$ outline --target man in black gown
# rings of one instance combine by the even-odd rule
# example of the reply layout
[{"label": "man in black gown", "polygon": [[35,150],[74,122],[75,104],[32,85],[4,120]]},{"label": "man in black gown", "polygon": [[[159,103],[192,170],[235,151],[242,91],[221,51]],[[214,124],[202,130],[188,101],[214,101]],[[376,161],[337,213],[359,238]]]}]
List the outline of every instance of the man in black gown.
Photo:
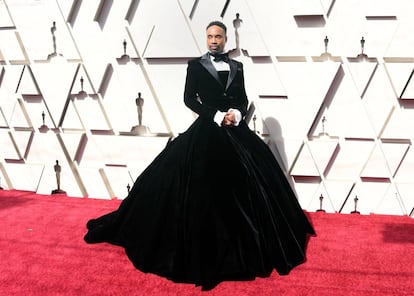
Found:
[{"label": "man in black gown", "polygon": [[192,283],[205,289],[210,289],[224,280],[247,280],[270,275],[275,268],[280,275],[288,274],[290,270],[305,260],[305,248],[308,235],[314,234],[314,230],[302,210],[290,185],[269,148],[248,126],[243,119],[247,112],[248,101],[244,86],[243,65],[223,54],[227,38],[225,25],[220,22],[212,22],[207,27],[207,44],[209,52],[188,62],[184,96],[184,103],[199,116],[187,130],[169,143],[137,179],[128,195],[117,210],[87,222],[88,233],[84,236],[87,243],[109,242],[124,247],[127,255],[136,268],[142,271],[157,274],[176,282]]}]

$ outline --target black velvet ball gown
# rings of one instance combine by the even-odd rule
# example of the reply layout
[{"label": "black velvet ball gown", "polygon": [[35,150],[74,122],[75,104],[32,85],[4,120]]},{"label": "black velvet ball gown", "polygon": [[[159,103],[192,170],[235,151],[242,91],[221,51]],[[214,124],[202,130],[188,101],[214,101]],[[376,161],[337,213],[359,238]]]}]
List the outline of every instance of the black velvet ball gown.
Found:
[{"label": "black velvet ball gown", "polygon": [[221,127],[212,121],[200,116],[186,131],[170,142],[137,179],[128,195],[117,210],[87,222],[88,231],[84,238],[87,243],[106,242],[124,247],[129,258],[137,269],[159,275],[175,282],[192,283],[205,289],[210,289],[224,280],[244,280],[267,276],[275,269],[282,275],[288,274],[291,269],[305,260],[305,246],[309,234],[314,234],[314,230],[300,206],[290,185],[269,148],[243,121],[236,127]]}]

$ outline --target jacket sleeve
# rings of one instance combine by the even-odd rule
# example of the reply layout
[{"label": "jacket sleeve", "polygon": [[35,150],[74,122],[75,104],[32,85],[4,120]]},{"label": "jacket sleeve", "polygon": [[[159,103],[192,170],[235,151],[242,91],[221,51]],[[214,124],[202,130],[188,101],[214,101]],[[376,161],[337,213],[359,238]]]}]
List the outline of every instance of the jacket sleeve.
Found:
[{"label": "jacket sleeve", "polygon": [[245,88],[245,82],[244,77],[243,64],[240,63],[239,65],[241,73],[241,94],[240,96],[241,102],[239,105],[233,107],[241,112],[242,118],[244,118],[247,114],[248,103],[248,99]]},{"label": "jacket sleeve", "polygon": [[194,61],[189,61],[187,68],[187,73],[184,92],[184,101],[185,105],[200,116],[209,118],[213,120],[215,113],[216,115],[217,109],[213,108],[202,103],[199,97],[199,93],[198,86],[200,82],[199,79],[199,74],[196,68]]}]

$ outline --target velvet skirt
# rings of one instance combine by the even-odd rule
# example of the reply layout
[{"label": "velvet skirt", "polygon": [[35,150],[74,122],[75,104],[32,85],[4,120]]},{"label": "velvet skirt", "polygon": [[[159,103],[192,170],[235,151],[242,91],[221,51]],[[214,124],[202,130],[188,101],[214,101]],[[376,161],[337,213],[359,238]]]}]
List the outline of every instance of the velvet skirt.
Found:
[{"label": "velvet skirt", "polygon": [[224,280],[247,280],[269,276],[274,269],[281,275],[287,275],[291,269],[304,261],[307,238],[314,233],[314,229],[299,204],[291,186],[269,148],[243,121],[236,127],[219,127],[215,123],[199,117],[187,130],[169,143],[136,180],[128,195],[114,211],[88,221],[86,234],[84,238],[87,243],[110,243],[123,247],[128,257],[137,269],[167,278],[175,282],[191,283],[209,290]]}]

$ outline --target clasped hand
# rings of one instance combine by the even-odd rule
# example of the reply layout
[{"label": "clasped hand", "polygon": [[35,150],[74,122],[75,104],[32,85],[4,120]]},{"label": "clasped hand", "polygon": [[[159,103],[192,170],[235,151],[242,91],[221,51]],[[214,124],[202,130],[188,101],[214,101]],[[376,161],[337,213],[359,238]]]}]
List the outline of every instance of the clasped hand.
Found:
[{"label": "clasped hand", "polygon": [[236,118],[234,113],[230,111],[228,111],[224,117],[222,122],[222,126],[234,126],[236,123]]}]

